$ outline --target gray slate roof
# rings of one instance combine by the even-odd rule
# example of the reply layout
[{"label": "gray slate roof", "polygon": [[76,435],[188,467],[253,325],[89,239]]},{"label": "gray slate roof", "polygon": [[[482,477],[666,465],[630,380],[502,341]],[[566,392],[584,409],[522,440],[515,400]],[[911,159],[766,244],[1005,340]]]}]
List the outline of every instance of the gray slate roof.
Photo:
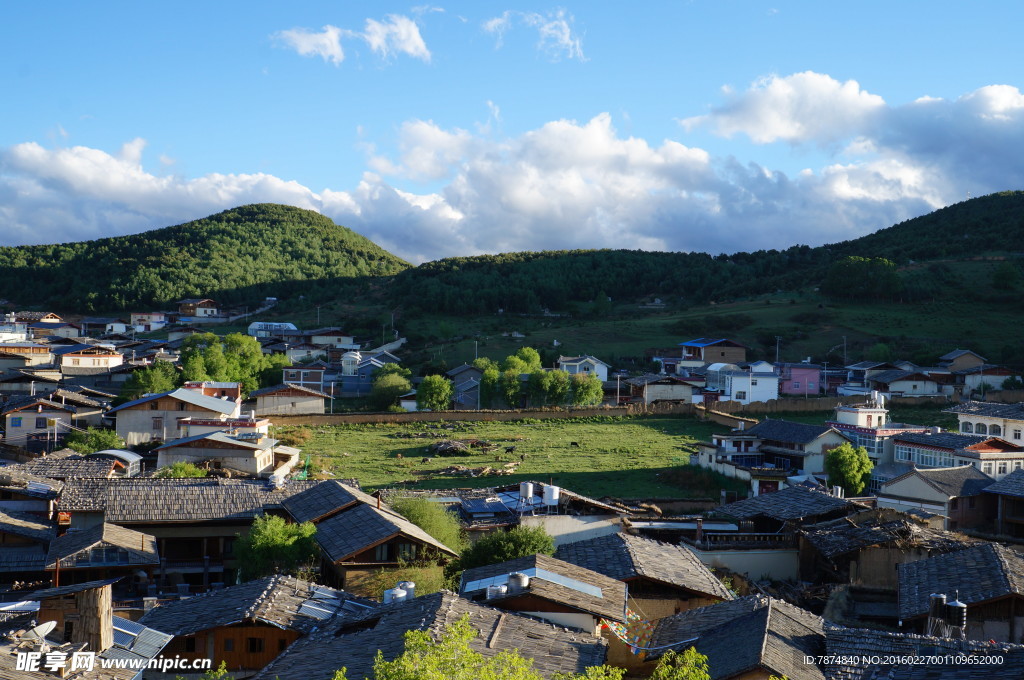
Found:
[{"label": "gray slate roof", "polygon": [[834,497],[825,492],[801,486],[793,486],[775,492],[767,493],[719,507],[715,512],[739,519],[747,519],[763,516],[783,521],[792,521],[844,510],[852,510],[860,506],[846,499]]},{"label": "gray slate roof", "polygon": [[252,519],[267,509],[280,507],[283,500],[318,483],[290,481],[281,488],[276,489],[264,481],[208,478],[184,479],[131,478],[127,479],[68,480],[65,490],[57,505],[58,511],[79,512],[104,512],[104,521],[114,523],[177,522],[192,522]]},{"label": "gray slate roof", "polygon": [[127,551],[129,560],[123,565],[151,565],[160,563],[156,539],[150,535],[104,522],[84,530],[69,532],[51,542],[47,555],[47,568],[54,568],[58,559],[62,560],[61,568],[72,568],[77,565],[68,559],[79,553],[97,547],[118,547]]},{"label": "gray slate roof", "polygon": [[111,476],[115,465],[115,461],[99,458],[88,458],[68,449],[48,454],[24,463],[8,466],[8,469],[20,470],[30,474],[53,479],[63,480],[74,477],[83,478],[102,478]]},{"label": "gray slate roof", "polygon": [[13,534],[43,543],[53,540],[56,534],[56,524],[29,513],[25,513],[0,509],[0,532]]},{"label": "gray slate roof", "polygon": [[1024,497],[1024,469],[1017,469],[1004,477],[1000,480],[984,488],[984,492],[1013,496]]},{"label": "gray slate roof", "polygon": [[[540,553],[495,564],[469,569],[463,572],[460,589],[461,596],[472,598],[479,595],[484,589],[469,590],[466,586],[475,581],[509,574],[533,568],[542,570],[598,588],[601,595],[586,592],[562,583],[557,583],[543,576],[533,576],[524,592],[539,598],[570,607],[597,616],[624,623],[627,594],[625,583],[588,569]],[[500,607],[501,599],[492,599],[487,601]],[[507,597],[517,597],[522,594],[509,592]]]},{"label": "gray slate roof", "polygon": [[941,432],[937,433],[901,433],[893,436],[894,442],[903,442],[943,448],[953,450],[959,450],[992,438],[986,435],[963,434],[952,432]]},{"label": "gray slate roof", "polygon": [[249,393],[249,398],[253,398],[261,396],[270,395],[280,391],[291,390],[299,391],[305,393],[310,396],[325,398],[331,398],[331,396],[320,391],[292,383],[285,382],[277,385],[260,389]]},{"label": "gray slate roof", "polygon": [[376,602],[351,595],[342,591],[318,585],[289,576],[275,575],[161,605],[153,609],[140,619],[140,623],[179,636],[231,625],[245,621],[259,621],[279,628],[308,633],[329,618],[343,611],[362,612],[376,606]]},{"label": "gray slate roof", "polygon": [[824,556],[829,559],[873,546],[893,544],[901,548],[917,546],[940,552],[950,552],[969,547],[979,542],[964,535],[926,527],[897,511],[884,508],[804,527],[803,537]]},{"label": "gray slate roof", "polygon": [[950,468],[933,468],[915,469],[901,476],[888,481],[883,486],[883,493],[887,486],[907,477],[915,475],[920,477],[938,491],[950,497],[971,496],[980,494],[982,490],[991,485],[994,479],[971,465],[963,465]]},{"label": "gray slate roof", "polygon": [[456,552],[438,541],[419,527],[403,517],[387,509],[379,509],[374,505],[359,503],[353,507],[330,517],[317,523],[315,538],[329,559],[333,562],[343,561],[362,551],[400,534],[410,537],[454,557]]},{"label": "gray slate roof", "polygon": [[480,605],[445,591],[403,602],[386,605],[365,613],[339,617],[315,632],[289,646],[285,652],[255,676],[253,680],[330,680],[337,669],[345,666],[349,680],[373,677],[373,665],[378,649],[388,661],[404,652],[404,632],[412,630],[427,631],[436,639],[450,626],[464,616],[479,635],[470,641],[470,648],[486,657],[492,657],[505,650],[515,649],[524,657],[533,659],[533,668],[548,679],[558,673],[581,673],[588,667],[604,664],[608,645],[603,639],[523,616]]},{"label": "gray slate roof", "polygon": [[900,618],[905,620],[928,614],[928,600],[930,593],[945,593],[951,599],[958,590],[958,600],[968,605],[980,603],[1010,595],[1024,596],[1024,555],[1018,552],[997,544],[986,543],[970,548],[914,562],[899,565],[898,597]]},{"label": "gray slate roof", "polygon": [[327,480],[316,483],[310,488],[287,499],[283,504],[288,513],[299,523],[310,521],[316,522],[328,515],[352,506],[357,503],[376,505],[377,499],[348,484],[338,480]]},{"label": "gray slate roof", "polygon": [[[826,654],[834,663],[824,665],[827,680],[988,680],[993,677],[1016,678],[1024,677],[1024,645],[946,638],[937,638],[904,633],[849,628],[826,622],[825,627]],[[878,657],[880,661],[886,657],[947,656],[953,657],[998,655],[1003,658],[1000,664],[971,663],[955,664],[912,664],[894,665],[863,663],[863,659]]]},{"label": "gray slate roof", "polygon": [[5,573],[27,571],[40,571],[44,569],[46,558],[45,548],[41,545],[32,545],[30,546],[7,546],[0,550],[0,573]]},{"label": "gray slate roof", "polygon": [[[823,654],[824,647],[823,620],[811,613],[780,600],[753,596],[688,611],[658,620],[649,646],[654,647],[680,642],[674,649],[681,651],[691,646],[706,656],[712,680],[728,678],[759,668],[766,668],[776,675],[795,680],[823,680],[824,675],[816,665],[803,663],[803,657]],[[665,650],[656,650],[648,658],[658,658]]]},{"label": "gray slate roof", "polygon": [[147,403],[162,397],[170,397],[204,409],[224,414],[232,414],[238,405],[232,400],[226,400],[206,395],[197,390],[178,388],[168,392],[152,394],[120,405],[111,409],[107,413],[115,413],[120,410]]},{"label": "gray slate roof", "polygon": [[1001,418],[1024,421],[1024,403],[1016,403],[1006,404],[990,402],[967,401],[942,411],[959,415]]},{"label": "gray slate roof", "polygon": [[644,578],[720,599],[732,599],[732,594],[696,556],[687,546],[667,543],[643,537],[618,533],[561,545],[554,554],[556,558],[605,575],[616,580],[625,581],[636,578]]},{"label": "gray slate roof", "polygon": [[761,439],[796,444],[809,444],[832,429],[830,426],[823,426],[773,419],[767,419],[742,432]]}]

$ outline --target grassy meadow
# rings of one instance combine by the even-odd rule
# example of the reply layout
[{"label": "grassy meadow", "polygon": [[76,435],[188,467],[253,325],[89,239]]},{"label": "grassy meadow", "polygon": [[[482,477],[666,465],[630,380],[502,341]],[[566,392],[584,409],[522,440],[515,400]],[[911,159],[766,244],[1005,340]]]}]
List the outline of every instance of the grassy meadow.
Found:
[{"label": "grassy meadow", "polygon": [[[722,427],[687,417],[659,416],[629,417],[600,417],[565,420],[527,420],[512,422],[469,422],[280,427],[275,434],[302,447],[316,467],[336,477],[356,478],[367,490],[412,483],[417,488],[477,487],[531,480],[550,482],[588,496],[630,498],[717,498],[721,488],[739,491],[743,485],[709,473],[678,470],[687,463],[695,441],[706,439]],[[441,439],[483,439],[497,446],[494,451],[451,456],[430,455],[426,447]],[[449,466],[460,465],[470,468],[499,467],[512,462],[521,463],[513,475],[471,477],[440,474]],[[504,453],[508,446],[516,446],[514,453]],[[423,457],[432,457],[429,463],[422,462]]]}]

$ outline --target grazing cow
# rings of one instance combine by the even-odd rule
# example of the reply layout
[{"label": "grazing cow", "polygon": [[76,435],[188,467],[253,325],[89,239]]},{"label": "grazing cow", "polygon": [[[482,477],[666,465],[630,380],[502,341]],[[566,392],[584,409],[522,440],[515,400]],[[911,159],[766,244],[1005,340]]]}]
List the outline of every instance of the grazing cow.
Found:
[{"label": "grazing cow", "polygon": [[578,448],[580,447],[580,443],[576,441],[571,441],[569,445],[571,446],[569,447],[574,447]]},{"label": "grazing cow", "polygon": [[433,462],[432,461],[432,458],[428,457],[425,457],[421,459],[421,463],[425,463],[424,464]]},{"label": "grazing cow", "polygon": [[524,463],[527,457],[527,453],[526,452],[522,452],[520,455],[521,461]]},{"label": "grazing cow", "polygon": [[402,459],[403,457],[403,455],[401,453],[397,453],[395,456],[396,459]]},{"label": "grazing cow", "polygon": [[515,445],[511,446],[505,447],[505,453],[510,454],[514,453],[517,447]]}]

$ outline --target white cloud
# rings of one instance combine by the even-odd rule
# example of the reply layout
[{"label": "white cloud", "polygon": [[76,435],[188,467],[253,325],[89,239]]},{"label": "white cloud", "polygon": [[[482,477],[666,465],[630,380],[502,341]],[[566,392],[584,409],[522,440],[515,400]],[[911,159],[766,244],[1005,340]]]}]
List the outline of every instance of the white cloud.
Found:
[{"label": "white cloud", "polygon": [[[29,142],[0,150],[0,219],[5,243],[68,241],[129,232],[183,222],[248,202],[280,202],[318,210],[411,261],[500,251],[604,247],[730,252],[833,242],[865,234],[972,195],[1024,186],[1017,150],[1024,147],[1024,97],[1015,87],[987,86],[954,100],[924,99],[893,107],[854,86],[812,78],[788,78],[790,94],[762,97],[766,83],[732,96],[735,106],[713,111],[702,123],[716,129],[752,132],[752,121],[763,120],[774,130],[764,136],[785,144],[827,144],[834,157],[824,164],[789,175],[758,163],[717,156],[672,139],[656,143],[619,133],[606,113],[586,121],[556,120],[512,138],[445,128],[431,121],[413,120],[401,125],[394,157],[379,154],[371,142],[361,141],[371,168],[355,187],[317,190],[265,174],[213,174],[195,178],[156,175],[144,169],[145,141],[135,138],[113,153],[88,147],[48,148]],[[834,114],[831,130],[813,117],[836,113],[835,98],[861,104],[861,113]],[[431,189],[417,191],[418,182],[428,182]],[[811,91],[831,101],[817,102]]]},{"label": "white cloud", "polygon": [[[277,43],[294,50],[302,56],[318,56],[337,66],[344,60],[342,37],[365,41],[372,51],[387,59],[395,54],[404,54],[427,62],[431,61],[431,55],[415,21],[403,15],[390,14],[380,21],[370,18],[366,19],[365,28],[362,32],[326,25],[319,33],[302,27],[277,32],[271,36]],[[444,11],[439,8],[419,8],[423,11]]]},{"label": "white cloud", "polygon": [[426,62],[430,61],[431,55],[423,40],[416,23],[407,17],[393,14],[387,16],[384,21],[377,21],[373,19],[366,19],[366,27],[362,36],[374,52],[386,57],[390,56],[394,53],[403,53]]},{"label": "white cloud", "polygon": [[505,35],[517,21],[538,31],[538,49],[545,53],[554,61],[562,58],[586,61],[582,48],[582,39],[573,31],[574,17],[563,10],[559,9],[544,14],[507,10],[499,16],[484,21],[482,27],[486,32],[496,34],[496,48],[502,47]]},{"label": "white cloud", "polygon": [[342,29],[331,25],[325,25],[320,33],[301,28],[295,28],[278,32],[271,36],[284,45],[293,49],[301,55],[309,57],[320,56],[324,61],[339,65],[344,59],[344,53],[341,43]]}]

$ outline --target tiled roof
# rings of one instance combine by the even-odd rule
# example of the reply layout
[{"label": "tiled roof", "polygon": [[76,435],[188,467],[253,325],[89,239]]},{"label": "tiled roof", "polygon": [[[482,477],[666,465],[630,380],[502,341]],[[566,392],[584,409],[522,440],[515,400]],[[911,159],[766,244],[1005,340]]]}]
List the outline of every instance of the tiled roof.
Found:
[{"label": "tiled roof", "polygon": [[107,413],[114,413],[120,410],[147,403],[162,397],[170,397],[201,408],[224,414],[232,414],[238,405],[232,400],[227,400],[205,395],[196,390],[179,388],[171,391],[149,395],[120,405],[111,409]]},{"label": "tiled roof", "polygon": [[984,489],[992,484],[993,478],[971,465],[963,465],[949,468],[919,468],[884,483],[882,489],[883,494],[887,487],[911,476],[918,476],[931,486],[940,492],[950,497],[971,496],[980,494]]},{"label": "tiled roof", "polygon": [[284,382],[286,383],[260,389],[249,393],[249,397],[251,398],[273,394],[280,391],[291,390],[302,392],[311,396],[326,398],[331,398],[331,396],[320,391],[311,389],[297,384]]},{"label": "tiled roof", "polygon": [[747,519],[759,516],[764,516],[779,520],[798,520],[843,510],[852,510],[860,506],[846,499],[834,497],[825,492],[812,489],[802,486],[792,486],[779,491],[763,494],[719,507],[714,511],[738,519]]},{"label": "tiled roof", "polygon": [[767,419],[745,430],[743,434],[748,434],[764,440],[776,441],[799,444],[807,444],[830,431],[832,427],[807,424],[775,419]]},{"label": "tiled roof", "polygon": [[824,556],[830,558],[857,551],[865,547],[893,544],[901,548],[922,547],[941,552],[949,552],[969,547],[979,541],[959,534],[925,527],[894,510],[881,509],[805,527],[803,531],[804,538]]},{"label": "tiled roof", "polygon": [[[154,450],[159,450],[192,444],[196,442],[205,440],[219,443],[235,449],[247,449],[253,451],[260,451],[272,448],[279,441],[268,437],[262,437],[258,440],[246,440],[235,438],[221,431],[217,431],[176,439],[159,446]],[[223,447],[216,447],[223,451]]]},{"label": "tiled roof", "polygon": [[987,543],[974,547],[914,562],[899,565],[899,580],[898,593],[900,618],[904,620],[927,614],[930,593],[945,593],[951,600],[956,592],[959,600],[968,605],[984,602],[1009,595],[1024,596],[1024,555],[1018,552],[997,544]]},{"label": "tiled roof", "polygon": [[962,434],[953,432],[940,432],[938,433],[903,433],[892,436],[894,442],[905,442],[913,444],[920,444],[954,450],[962,449],[966,447],[986,440],[991,438],[985,435]]},{"label": "tiled roof", "polygon": [[63,480],[71,478],[105,478],[111,476],[115,465],[115,461],[99,458],[88,458],[69,449],[37,458],[25,463],[13,465],[6,468],[25,472],[29,474],[47,478]]},{"label": "tiled roof", "polygon": [[533,668],[547,679],[558,673],[582,673],[586,668],[603,664],[606,656],[606,642],[600,638],[528,617],[501,611],[478,604],[444,591],[402,602],[385,605],[365,613],[340,617],[293,644],[279,657],[255,676],[253,680],[330,680],[339,668],[346,667],[349,679],[372,677],[374,661],[378,651],[389,661],[404,652],[404,633],[411,630],[427,631],[436,639],[450,626],[464,616],[480,634],[468,643],[473,650],[489,658],[505,650],[517,650],[520,655],[533,660]]},{"label": "tiled roof", "polygon": [[25,470],[21,464],[17,464],[0,467],[0,489],[13,491],[20,494],[24,494],[42,498],[51,499],[56,498],[63,487],[63,483],[54,479],[33,474]]},{"label": "tiled roof", "polygon": [[0,532],[13,534],[41,542],[48,542],[56,536],[56,524],[32,514],[5,510],[0,507]]},{"label": "tiled roof", "polygon": [[40,397],[31,396],[13,398],[7,401],[0,410],[0,415],[5,415],[36,406],[41,406],[44,411],[64,411],[70,413],[76,413],[75,407],[60,404]]},{"label": "tiled roof", "polygon": [[984,488],[984,492],[1006,495],[1024,497],[1024,469],[1017,469],[1004,477],[1000,480]]},{"label": "tiled roof", "polygon": [[338,480],[325,480],[317,483],[307,490],[292,496],[283,503],[284,507],[296,522],[318,521],[325,516],[351,506],[356,503],[377,504],[377,499],[348,484]]},{"label": "tiled roof", "polygon": [[46,561],[46,551],[42,545],[32,545],[30,546],[5,546],[0,552],[0,573],[28,571],[43,571]]},{"label": "tiled roof", "polygon": [[104,511],[104,521],[120,524],[138,522],[187,522],[252,519],[267,509],[277,507],[291,495],[302,491],[317,483],[289,481],[283,488],[276,489],[264,481],[202,478],[187,479],[130,478],[106,480],[68,480],[65,490],[58,502],[58,510],[70,512],[91,512]]},{"label": "tiled roof", "polygon": [[727,600],[733,598],[729,591],[687,546],[667,543],[647,538],[621,533],[560,545],[553,557],[621,581],[639,577],[682,588],[698,593]]},{"label": "tiled roof", "polygon": [[914,371],[895,369],[892,370],[882,371],[867,378],[868,381],[884,384],[889,384],[896,381],[908,378],[915,375],[919,375],[922,380],[930,380],[929,376],[922,375]]},{"label": "tiled roof", "polygon": [[[460,592],[462,596],[476,599],[487,587],[468,589],[475,582],[533,569],[556,575],[550,578],[542,574],[531,577],[525,592],[537,597],[601,617],[620,622],[625,621],[626,587],[622,582],[586,568],[542,554],[537,554],[466,570],[462,574]],[[574,586],[573,581],[591,587],[585,590]],[[517,597],[522,593],[513,593],[510,588],[506,597]],[[500,606],[500,599],[492,599],[487,602]]]},{"label": "tiled roof", "polygon": [[399,534],[405,535],[453,556],[457,553],[435,539],[419,527],[403,517],[385,509],[379,509],[373,505],[361,503],[317,523],[315,538],[331,562],[339,562]]},{"label": "tiled roof", "polygon": [[[825,632],[826,655],[832,662],[824,666],[826,677],[830,680],[983,680],[994,677],[1011,678],[1024,678],[1024,645],[948,638],[938,638],[906,633],[850,628],[826,622],[824,626]],[[882,660],[919,657],[947,657],[951,659],[992,655],[1002,657],[998,664],[979,663],[978,659],[961,663],[927,663],[883,664]],[[877,663],[868,663],[867,659],[876,659]]]},{"label": "tiled roof", "polygon": [[[823,620],[809,612],[779,600],[753,596],[691,610],[658,620],[650,644],[651,648],[680,642],[676,649],[680,651],[691,646],[706,657],[712,680],[735,677],[757,669],[767,669],[776,675],[786,677],[790,680],[821,680],[825,677],[817,665],[804,663],[804,657],[820,655],[824,649]],[[659,657],[664,650],[657,650],[651,656]]]},{"label": "tiled roof", "polygon": [[968,350],[957,349],[939,357],[939,361],[951,361],[968,354],[973,355],[983,360],[985,358],[972,351]]},{"label": "tiled roof", "polygon": [[1006,404],[990,402],[966,401],[942,412],[966,416],[990,417],[1024,421],[1024,403],[1016,403]]},{"label": "tiled roof", "polygon": [[128,555],[125,565],[145,565],[160,564],[156,539],[150,535],[104,522],[84,530],[70,531],[52,542],[47,553],[47,568],[54,568],[58,559],[62,560],[62,567],[76,567],[73,561],[63,564],[72,556],[95,547],[117,547],[125,549]]},{"label": "tiled roof", "polygon": [[153,609],[140,619],[140,623],[179,636],[231,625],[246,621],[259,621],[280,628],[307,633],[341,611],[365,611],[377,603],[338,590],[318,585],[289,576],[275,575],[161,605]]}]

